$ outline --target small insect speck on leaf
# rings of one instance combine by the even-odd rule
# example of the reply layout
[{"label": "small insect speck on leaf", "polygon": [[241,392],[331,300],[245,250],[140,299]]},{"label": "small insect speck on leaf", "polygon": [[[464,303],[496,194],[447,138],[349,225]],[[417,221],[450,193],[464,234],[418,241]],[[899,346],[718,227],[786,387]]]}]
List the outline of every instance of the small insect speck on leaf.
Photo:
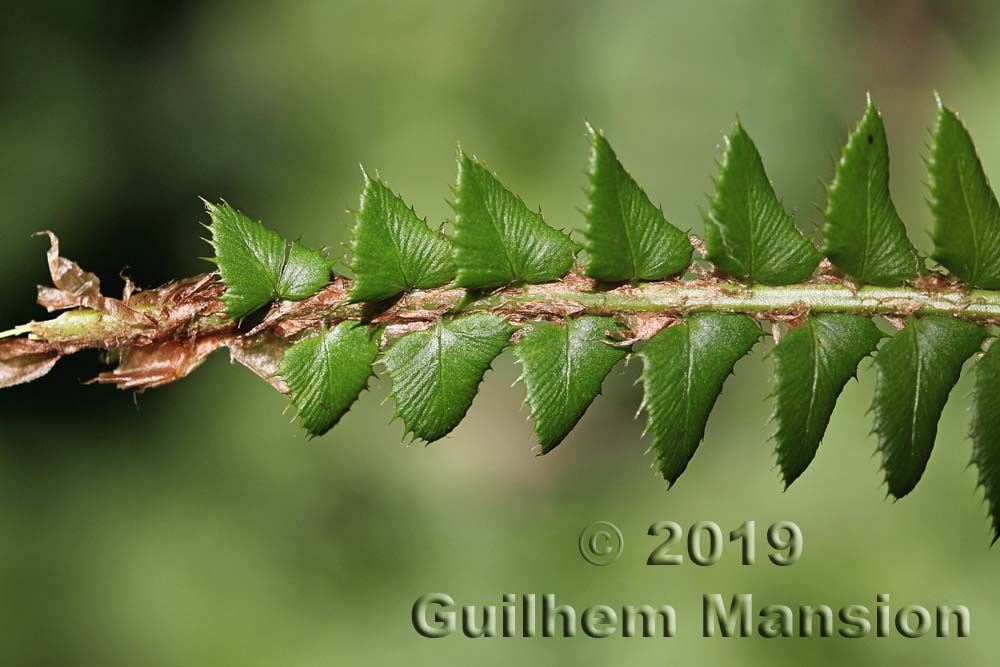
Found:
[{"label": "small insect speck on leaf", "polygon": [[873,135],[869,134],[868,133],[867,138],[868,144],[872,144],[874,143],[874,139]]}]

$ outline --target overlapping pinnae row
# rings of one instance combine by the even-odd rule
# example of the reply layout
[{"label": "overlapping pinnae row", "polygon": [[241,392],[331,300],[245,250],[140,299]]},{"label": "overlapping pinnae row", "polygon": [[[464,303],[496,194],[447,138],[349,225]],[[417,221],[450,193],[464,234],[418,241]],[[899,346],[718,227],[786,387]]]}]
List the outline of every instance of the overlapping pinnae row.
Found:
[{"label": "overlapping pinnae row", "polygon": [[[766,334],[759,322],[770,321],[774,338],[776,451],[785,485],[797,479],[813,459],[840,393],[865,357],[875,355],[874,425],[889,492],[899,498],[913,490],[928,463],[941,412],[966,360],[978,354],[973,406],[973,460],[979,469],[996,532],[1000,528],[1000,347],[990,344],[1000,312],[1000,273],[1000,210],[966,129],[952,111],[940,105],[928,162],[935,251],[926,259],[914,249],[890,197],[888,144],[880,113],[870,104],[846,145],[828,193],[822,250],[798,229],[772,189],[757,148],[739,123],[728,137],[714,196],[705,214],[704,258],[696,256],[688,234],[670,223],[623,166],[602,133],[590,130],[591,154],[583,246],[544,221],[478,161],[459,150],[450,234],[432,228],[380,179],[367,174],[350,246],[353,281],[335,276],[326,255],[285,239],[225,204],[207,204],[218,275],[107,300],[79,266],[49,254],[58,300],[44,305],[72,309],[54,320],[17,327],[0,346],[0,387],[44,375],[59,356],[87,346],[115,349],[122,363],[98,380],[144,389],[184,376],[220,345],[288,395],[304,428],[313,436],[329,431],[351,407],[380,363],[391,380],[396,413],[412,436],[429,443],[450,433],[465,416],[492,361],[511,344],[519,364],[541,454],[550,451],[566,437],[601,390],[606,375],[634,349],[642,362],[643,403],[658,469],[671,485],[681,476],[702,440],[709,415],[733,366]],[[871,317],[882,314],[899,331],[888,337]]]}]

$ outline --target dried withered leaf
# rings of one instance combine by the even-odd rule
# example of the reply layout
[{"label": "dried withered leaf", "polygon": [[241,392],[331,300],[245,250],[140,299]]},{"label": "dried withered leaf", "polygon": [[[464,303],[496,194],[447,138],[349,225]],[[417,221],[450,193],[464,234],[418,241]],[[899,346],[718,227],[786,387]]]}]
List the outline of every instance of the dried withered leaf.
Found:
[{"label": "dried withered leaf", "polygon": [[160,287],[136,293],[126,304],[130,307],[140,309],[157,323],[157,336],[167,333],[174,336],[187,337],[198,333],[197,328],[205,316],[221,314],[225,304],[219,299],[225,291],[225,286],[220,282],[218,274],[211,273],[168,283]]},{"label": "dried withered leaf", "polygon": [[[265,330],[272,330],[284,337],[291,337],[305,329],[311,328],[327,320],[331,312],[341,306],[349,303],[350,282],[342,277],[335,277],[331,283],[312,296],[302,301],[290,301],[286,300],[275,302],[260,323],[245,335],[254,336]],[[360,314],[361,306],[352,308]]]},{"label": "dried withered leaf", "polygon": [[270,384],[282,394],[288,394],[288,388],[283,379],[277,375],[280,363],[291,342],[273,335],[265,333],[252,339],[240,339],[231,341],[229,345],[231,361],[243,365]]},{"label": "dried withered leaf", "polygon": [[44,231],[35,235],[46,235],[50,241],[50,248],[47,253],[47,257],[51,278],[55,287],[60,290],[79,297],[92,296],[101,297],[100,280],[95,274],[85,271],[76,263],[60,256],[59,238],[52,231]]},{"label": "dried withered leaf", "polygon": [[613,344],[620,347],[627,347],[638,342],[648,340],[664,329],[678,321],[681,317],[677,314],[649,313],[638,312],[628,314],[623,318],[627,327],[627,331],[613,332],[609,336],[617,341]]},{"label": "dried withered leaf", "polygon": [[967,288],[953,275],[946,275],[936,272],[922,274],[910,283],[915,287],[921,290],[934,293],[960,293]]},{"label": "dried withered leaf", "polygon": [[149,318],[127,306],[123,301],[103,296],[100,290],[100,279],[94,274],[83,270],[77,263],[60,256],[58,236],[49,231],[38,233],[49,237],[51,247],[47,253],[48,266],[54,287],[38,286],[38,303],[50,312],[80,307],[87,308],[105,313],[122,321],[140,324],[150,324]]},{"label": "dried withered leaf", "polygon": [[428,330],[432,325],[431,320],[422,320],[420,321],[413,321],[386,325],[383,332],[383,342],[387,344],[399,338],[408,334]]},{"label": "dried withered leaf", "polygon": [[222,309],[217,303],[225,290],[217,273],[207,273],[180,280],[171,281],[159,287],[141,291],[136,290],[134,294],[125,302],[131,307],[141,307],[150,310],[186,308],[192,305],[201,306],[212,302],[217,312]]},{"label": "dried withered leaf", "polygon": [[33,381],[47,374],[54,366],[61,356],[55,347],[47,343],[22,338],[0,339],[0,388],[4,388]]},{"label": "dried withered leaf", "polygon": [[112,371],[102,373],[91,382],[104,384],[114,384],[120,389],[135,389],[142,390],[168,384],[185,377],[199,367],[210,354],[228,341],[229,335],[214,335],[197,339],[173,340],[155,345],[123,348],[120,352],[120,361],[118,367]]}]

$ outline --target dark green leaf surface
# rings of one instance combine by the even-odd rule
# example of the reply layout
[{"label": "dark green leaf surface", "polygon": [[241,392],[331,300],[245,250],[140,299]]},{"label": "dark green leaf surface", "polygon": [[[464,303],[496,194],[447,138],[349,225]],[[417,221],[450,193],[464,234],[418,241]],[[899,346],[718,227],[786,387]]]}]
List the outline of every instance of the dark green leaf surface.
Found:
[{"label": "dark green leaf surface", "polygon": [[274,298],[278,298],[290,300],[300,300],[305,299],[315,294],[330,282],[332,263],[321,253],[306,247],[297,241],[290,241],[286,245],[287,249],[286,258],[280,273]]},{"label": "dark green leaf surface", "polygon": [[279,374],[287,384],[291,401],[296,408],[302,427],[312,436],[322,435],[331,429],[350,408],[373,374],[372,366],[378,354],[378,348],[367,333],[365,326],[357,322],[342,322],[332,330],[324,331],[318,336],[298,342],[286,351],[280,366]]},{"label": "dark green leaf surface", "polygon": [[763,284],[780,285],[798,282],[810,278],[822,257],[810,240],[799,231],[777,197],[767,176],[758,149],[739,123],[727,139],[727,146],[710,211],[705,216],[707,259],[729,274]]},{"label": "dark green leaf surface", "polygon": [[995,340],[976,365],[975,384],[973,395],[971,436],[973,440],[972,461],[978,469],[978,484],[983,487],[989,509],[995,542],[1000,535],[1000,346]]},{"label": "dark green leaf surface", "polygon": [[878,436],[889,493],[897,498],[903,497],[913,489],[923,474],[934,444],[939,418],[952,388],[959,378],[963,363],[978,350],[986,334],[983,328],[970,322],[944,317],[911,318],[906,327],[885,344],[875,357],[876,383],[873,411],[875,416],[874,429]]},{"label": "dark green leaf surface", "polygon": [[775,368],[775,394],[776,404],[774,416],[778,426],[775,436],[777,459],[786,487],[802,474],[813,459],[825,432],[837,400],[847,381],[855,376],[859,362],[874,351],[883,335],[869,318],[850,315],[826,315],[809,319],[782,336],[773,353]]},{"label": "dark green leaf surface", "polygon": [[279,235],[224,203],[217,205],[206,202],[206,208],[212,221],[208,227],[212,235],[210,243],[215,251],[214,260],[227,290],[222,299],[226,306],[226,314],[239,321],[274,299],[301,300],[314,294],[330,282],[331,263],[320,253],[309,249],[296,242],[288,242]]},{"label": "dark green leaf surface", "polygon": [[743,315],[711,313],[693,316],[662,331],[652,338],[638,354],[643,360],[641,379],[644,389],[643,408],[648,414],[648,430],[652,435],[651,449],[656,453],[659,470],[671,485],[684,471],[703,437],[708,418],[725,380],[732,372],[735,363],[751,349],[762,333],[755,321]]},{"label": "dark green leaf surface", "polygon": [[440,439],[456,427],[471,406],[481,380],[493,361],[507,345],[515,328],[505,320],[492,314],[475,314],[447,321],[440,321],[429,330],[406,335],[390,346],[382,359],[393,382],[392,394],[396,403],[396,413],[414,436],[428,442]]},{"label": "dark green leaf surface", "polygon": [[890,196],[889,181],[889,154],[886,134],[880,113],[870,102],[864,115],[849,139],[837,166],[834,180],[828,191],[827,223],[823,230],[825,241],[824,252],[833,264],[851,276],[860,284],[894,286],[917,277],[917,256]]},{"label": "dark green leaf surface", "polygon": [[691,261],[692,248],[687,235],[666,220],[661,209],[653,204],[620,162],[604,135],[590,128],[592,142],[590,162],[586,236],[587,264],[585,274],[600,281],[655,280],[667,278],[684,271]]},{"label": "dark green leaf surface", "polygon": [[458,165],[458,178],[453,206],[455,214],[453,242],[458,286],[475,289],[489,289],[515,282],[538,283],[557,280],[570,271],[573,265],[575,245],[566,234],[547,225],[540,214],[531,211],[522,200],[502,185],[491,172],[459,150]]},{"label": "dark green leaf surface", "polygon": [[576,424],[599,393],[604,379],[614,366],[626,356],[625,348],[611,346],[606,333],[623,328],[610,317],[582,317],[568,320],[563,325],[539,326],[526,335],[514,348],[514,352],[523,367],[523,378],[526,388],[526,400],[530,407],[541,454],[546,453],[560,443]]},{"label": "dark green leaf surface", "polygon": [[431,230],[401,198],[393,192],[379,178],[371,179],[365,173],[365,188],[361,197],[360,209],[357,213],[352,244],[354,280],[350,295],[352,301],[381,301],[413,288],[429,288],[443,285],[453,280],[455,271],[450,244],[442,235]]},{"label": "dark green leaf surface", "polygon": [[1000,207],[991,189],[968,131],[953,111],[941,105],[939,110],[928,167],[930,180],[930,204],[934,219],[932,234],[935,247],[933,258],[959,278],[971,286],[986,289],[1000,288]]}]

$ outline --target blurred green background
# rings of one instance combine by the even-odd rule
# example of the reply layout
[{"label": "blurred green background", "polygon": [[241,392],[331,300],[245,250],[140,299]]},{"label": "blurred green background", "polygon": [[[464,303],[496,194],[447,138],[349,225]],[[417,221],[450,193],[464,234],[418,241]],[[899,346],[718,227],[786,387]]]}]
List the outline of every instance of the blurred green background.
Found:
[{"label": "blurred green background", "polygon": [[[536,459],[512,356],[501,356],[465,422],[449,438],[430,447],[404,446],[381,379],[331,435],[309,443],[283,413],[284,399],[219,354],[186,381],[139,396],[79,384],[101,368],[95,353],[64,360],[48,379],[0,395],[0,657],[10,665],[94,665],[587,664],[992,664],[1000,648],[994,587],[1000,568],[968,459],[966,377],[945,411],[932,463],[916,492],[897,504],[885,500],[866,408],[873,390],[870,371],[846,389],[814,466],[783,494],[768,440],[770,364],[760,346],[728,382],[692,466],[669,494],[643,454],[636,363],[615,373],[574,434],[551,455]],[[918,248],[930,250],[922,158],[937,90],[969,123],[988,173],[1000,180],[1000,43],[996,39],[1000,5],[989,0],[940,2],[326,2],[103,3],[39,2],[6,7],[0,27],[0,265],[8,287],[0,292],[0,328],[42,316],[32,289],[47,280],[40,228],[59,232],[65,254],[100,274],[113,294],[123,267],[143,287],[207,270],[199,196],[226,199],[285,234],[340,255],[361,186],[359,163],[377,170],[432,223],[446,220],[456,141],[489,162],[504,181],[557,226],[580,228],[586,154],[584,120],[605,129],[624,162],[675,224],[696,231],[722,136],[738,115],[759,144],[777,189],[804,229],[815,229],[835,156],[870,92],[885,114],[891,146],[894,198]],[[575,605],[669,602],[679,611],[679,636],[671,640],[426,640],[415,635],[409,609],[419,594],[446,591],[462,603],[498,603],[502,592],[550,592]],[[874,604],[876,592],[891,593],[894,604],[964,603],[973,611],[971,639],[728,640],[700,638],[701,594],[753,592],[757,603]],[[660,519],[717,521],[727,531],[744,521],[794,520],[805,533],[805,553],[798,565],[740,567],[734,548],[713,568],[643,566],[654,544],[645,527]],[[593,568],[576,553],[579,530],[598,518],[618,522],[625,535],[625,555],[609,568]]]}]

